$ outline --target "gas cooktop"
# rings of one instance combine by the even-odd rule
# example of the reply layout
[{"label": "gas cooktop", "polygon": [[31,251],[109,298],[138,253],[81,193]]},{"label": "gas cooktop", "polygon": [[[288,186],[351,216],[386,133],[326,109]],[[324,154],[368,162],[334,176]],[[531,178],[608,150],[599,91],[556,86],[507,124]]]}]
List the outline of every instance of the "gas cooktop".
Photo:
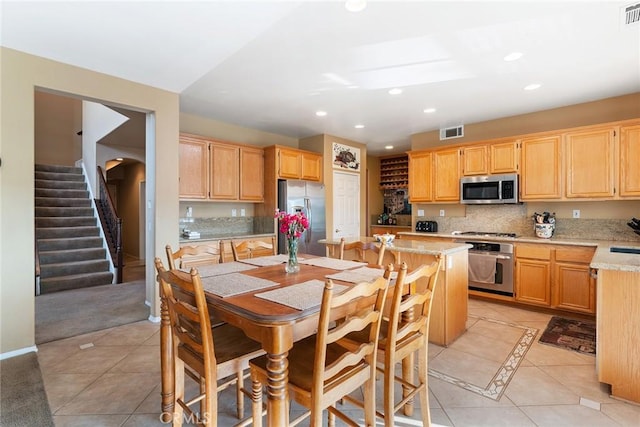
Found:
[{"label": "gas cooktop", "polygon": [[468,231],[467,232],[463,232],[459,233],[460,235],[473,236],[477,236],[498,237],[508,237],[513,238],[517,237],[516,233],[491,232],[490,232]]}]

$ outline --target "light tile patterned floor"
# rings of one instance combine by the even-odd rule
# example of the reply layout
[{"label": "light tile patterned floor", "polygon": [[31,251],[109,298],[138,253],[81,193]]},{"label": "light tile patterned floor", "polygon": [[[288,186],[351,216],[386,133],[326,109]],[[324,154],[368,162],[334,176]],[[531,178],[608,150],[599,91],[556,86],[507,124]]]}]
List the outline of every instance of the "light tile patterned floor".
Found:
[{"label": "light tile patterned floor", "polygon": [[[608,397],[608,388],[596,381],[595,358],[541,344],[537,341],[551,315],[470,299],[468,332],[448,348],[430,345],[430,403],[433,424],[455,426],[640,426],[640,406],[622,402]],[[159,419],[160,385],[159,358],[159,325],[145,321],[41,345],[38,353],[49,401],[57,426],[128,427],[163,426]],[[219,402],[219,426],[229,426],[235,423],[235,399],[233,390],[222,392]],[[396,417],[397,426],[421,426],[418,407],[412,418]],[[300,408],[292,404],[292,415],[298,413]],[[352,410],[352,414],[358,419],[359,410]]]}]

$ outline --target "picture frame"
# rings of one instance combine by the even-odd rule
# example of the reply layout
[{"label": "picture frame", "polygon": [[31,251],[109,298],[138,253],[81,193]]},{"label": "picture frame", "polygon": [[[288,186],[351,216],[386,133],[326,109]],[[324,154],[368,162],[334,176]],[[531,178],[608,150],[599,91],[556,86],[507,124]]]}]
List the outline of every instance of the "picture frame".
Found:
[{"label": "picture frame", "polygon": [[354,172],[359,172],[361,163],[360,158],[360,148],[352,147],[346,145],[333,142],[332,147],[333,158],[332,160],[333,168],[336,169],[346,170]]}]

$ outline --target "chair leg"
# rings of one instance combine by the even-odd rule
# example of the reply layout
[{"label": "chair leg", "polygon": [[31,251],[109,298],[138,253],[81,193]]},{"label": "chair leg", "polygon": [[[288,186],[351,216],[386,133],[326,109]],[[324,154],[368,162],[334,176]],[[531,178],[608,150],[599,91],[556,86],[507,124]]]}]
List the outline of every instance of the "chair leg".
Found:
[{"label": "chair leg", "polygon": [[252,390],[252,409],[253,427],[262,427],[262,384],[258,378],[252,370],[251,374]]},{"label": "chair leg", "polygon": [[421,391],[419,393],[420,405],[423,425],[427,427],[431,425],[430,414],[429,399],[428,376],[428,351],[426,346],[419,349],[418,378],[422,387]]},{"label": "chair leg", "polygon": [[236,392],[237,418],[240,420],[244,418],[244,394],[242,390],[244,385],[243,382],[243,374],[242,369],[236,373]]},{"label": "chair leg", "polygon": [[383,374],[383,385],[384,395],[383,399],[384,409],[384,421],[385,427],[394,427],[395,405],[394,394],[395,372],[394,373],[395,364],[391,363],[390,366],[385,366]]},{"label": "chair leg", "polygon": [[178,400],[184,401],[184,362],[178,358],[174,358],[174,383],[175,391],[173,420],[172,425],[174,427],[181,427],[182,425],[184,410],[182,406],[178,404]]},{"label": "chair leg", "polygon": [[[415,384],[414,379],[414,371],[413,371],[415,360],[414,353],[410,353],[402,362],[402,371],[403,379],[411,384]],[[411,417],[414,411],[414,407],[413,398],[404,405],[404,415]],[[403,385],[403,394],[402,392],[403,399],[410,394],[411,390],[407,387]]]}]

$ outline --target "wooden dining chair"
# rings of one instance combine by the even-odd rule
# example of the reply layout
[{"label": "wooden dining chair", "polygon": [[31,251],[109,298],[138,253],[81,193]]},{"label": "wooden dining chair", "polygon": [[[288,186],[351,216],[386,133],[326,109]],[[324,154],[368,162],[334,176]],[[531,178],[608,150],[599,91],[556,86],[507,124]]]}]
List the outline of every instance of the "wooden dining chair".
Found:
[{"label": "wooden dining chair", "polygon": [[[384,418],[385,427],[394,427],[395,413],[404,407],[405,415],[411,416],[413,412],[413,399],[418,393],[423,426],[431,426],[428,396],[428,336],[432,301],[441,265],[441,258],[428,265],[422,265],[408,274],[406,262],[401,265],[387,308],[389,310],[381,324],[377,358],[380,367],[378,369],[383,373],[384,411],[376,414]],[[348,335],[341,343],[350,349],[366,341],[366,336],[359,332]],[[402,387],[402,399],[396,403],[394,393],[394,385],[397,381]],[[414,355],[418,351],[418,376],[416,384],[414,376]],[[395,375],[395,366],[402,362],[402,377]],[[345,400],[361,405],[363,404],[350,397],[346,397]],[[384,275],[390,275],[388,268]]]},{"label": "wooden dining chair", "polygon": [[[344,259],[345,251],[355,250],[357,257],[353,260],[357,261],[368,262],[382,267],[383,260],[385,253],[385,245],[373,242],[368,242],[356,241],[347,243],[344,237],[340,239],[339,256],[340,259]],[[371,253],[378,254],[375,263],[371,263],[367,253]]]},{"label": "wooden dining chair", "polygon": [[[357,284],[340,293],[334,290],[334,284],[330,279],[326,282],[323,293],[317,330],[317,334],[294,344],[288,355],[289,371],[288,385],[290,397],[309,410],[289,424],[294,426],[309,416],[311,427],[322,427],[322,413],[327,408],[329,415],[329,425],[333,425],[336,416],[353,427],[359,425],[336,407],[335,403],[344,396],[362,387],[364,394],[365,416],[365,425],[373,426],[375,422],[375,398],[376,350],[382,310],[388,286],[388,279],[381,277],[374,281]],[[253,394],[254,426],[262,426],[261,405],[262,387],[267,382],[267,356],[262,356],[250,361]],[[337,342],[350,332],[359,331],[364,329],[368,331],[368,338],[359,346],[351,350],[341,346]],[[355,311],[344,308],[359,299],[360,303]]]},{"label": "wooden dining chair", "polygon": [[234,261],[238,261],[242,259],[253,258],[257,256],[272,255],[276,255],[277,246],[275,241],[275,237],[271,237],[271,243],[258,240],[250,240],[237,243],[235,241],[231,241],[231,245]]},{"label": "wooden dining chair", "polygon": [[[250,339],[239,329],[227,324],[212,329],[204,293],[200,277],[196,269],[191,269],[190,273],[174,270],[166,271],[160,259],[156,257],[155,263],[161,288],[161,297],[168,310],[170,324],[172,344],[170,348],[173,372],[169,373],[173,378],[174,391],[173,396],[174,401],[173,426],[182,426],[185,411],[191,417],[198,416],[198,422],[206,426],[217,426],[217,393],[232,385],[236,385],[237,405],[237,417],[242,420],[244,413],[244,394],[248,394],[242,386],[249,360],[263,354],[260,344]],[[185,374],[199,384],[199,394],[191,399],[185,398]],[[200,411],[196,412],[190,407],[200,401]],[[250,424],[252,417],[237,424],[243,426]],[[218,386],[217,382],[223,379],[228,379]]]},{"label": "wooden dining chair", "polygon": [[224,249],[222,239],[216,243],[205,244],[194,246],[183,246],[178,250],[174,252],[169,244],[165,247],[168,260],[169,269],[183,268],[214,263],[221,263],[224,261],[223,256]]}]

